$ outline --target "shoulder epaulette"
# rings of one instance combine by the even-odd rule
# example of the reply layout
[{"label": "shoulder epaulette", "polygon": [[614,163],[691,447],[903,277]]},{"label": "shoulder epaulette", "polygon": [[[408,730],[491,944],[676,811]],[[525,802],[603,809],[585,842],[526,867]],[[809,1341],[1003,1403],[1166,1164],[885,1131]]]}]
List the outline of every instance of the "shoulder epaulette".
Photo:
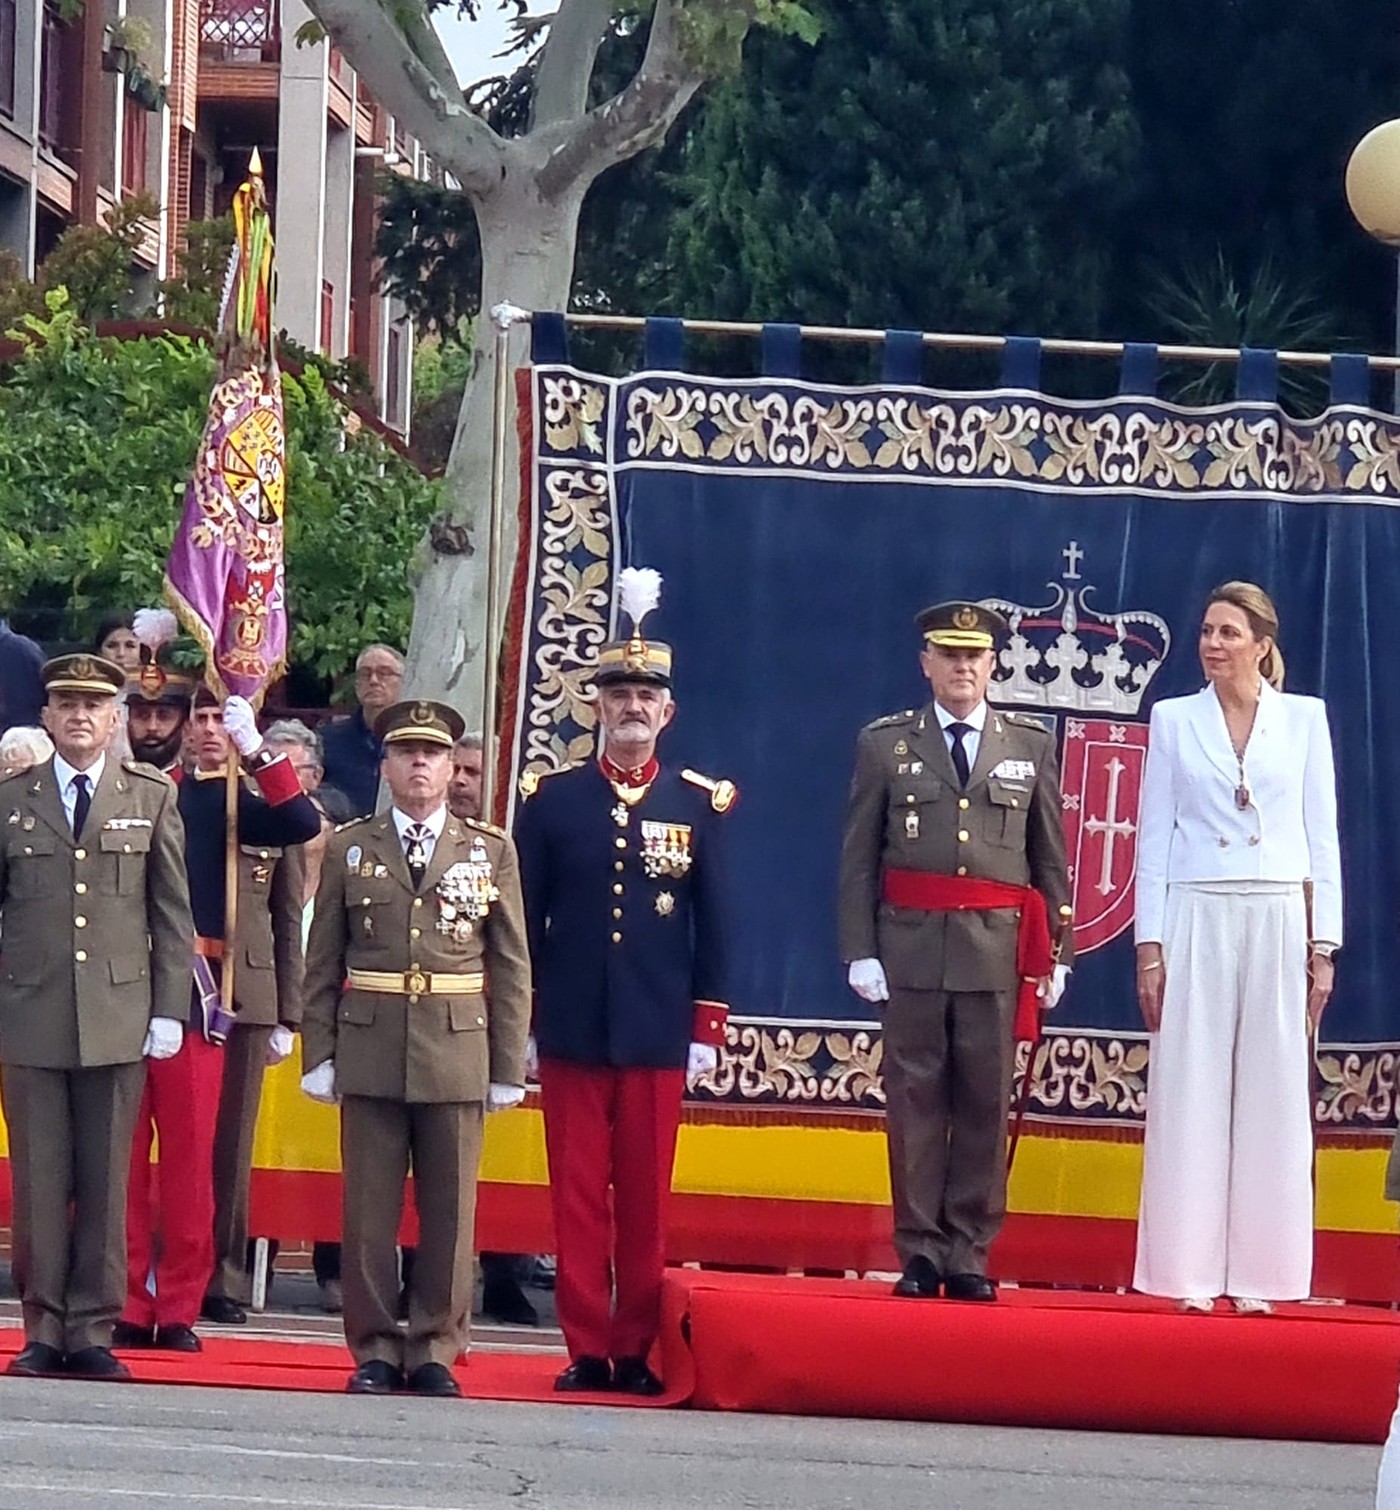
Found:
[{"label": "shoulder epaulette", "polygon": [[343,832],[365,823],[369,822],[374,815],[363,815],[336,825],[333,831],[337,834]]},{"label": "shoulder epaulette", "polygon": [[23,777],[29,776],[30,772],[29,768],[24,770],[11,771],[0,774],[0,784]]},{"label": "shoulder epaulette", "polygon": [[738,799],[738,789],[734,783],[726,779],[713,779],[692,769],[686,768],[680,772],[681,780],[709,793],[711,809],[719,813],[726,813]]},{"label": "shoulder epaulette", "polygon": [[172,779],[164,772],[149,763],[138,760],[132,757],[123,757],[120,762],[121,768],[128,773],[154,782],[158,784],[173,784]]},{"label": "shoulder epaulette", "polygon": [[1050,738],[1051,732],[1043,722],[1033,716],[1017,712],[1003,711],[999,715],[1003,720],[1017,727],[1032,729]]},{"label": "shoulder epaulette", "polygon": [[518,790],[522,800],[528,800],[538,788],[542,780],[577,768],[579,761],[562,767],[545,769],[529,768],[522,772],[518,779]]},{"label": "shoulder epaulette", "polygon": [[460,820],[466,827],[483,832],[497,838],[503,838],[507,837],[506,831],[502,828],[484,820],[475,818],[467,818]]},{"label": "shoulder epaulette", "polygon": [[883,716],[865,725],[865,730],[877,730],[907,723],[916,716],[916,710],[909,709]]}]

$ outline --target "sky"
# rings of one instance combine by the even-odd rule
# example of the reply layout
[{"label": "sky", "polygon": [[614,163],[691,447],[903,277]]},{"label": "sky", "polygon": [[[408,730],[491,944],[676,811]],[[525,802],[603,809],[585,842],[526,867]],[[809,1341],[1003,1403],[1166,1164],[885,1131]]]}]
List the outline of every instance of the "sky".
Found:
[{"label": "sky", "polygon": [[[506,44],[510,12],[502,10],[491,0],[484,0],[481,18],[474,22],[459,20],[454,9],[446,8],[435,14],[435,23],[460,81],[464,87],[481,79],[505,72],[510,65],[494,56]],[[554,7],[539,0],[530,0],[529,9],[533,12]]]}]

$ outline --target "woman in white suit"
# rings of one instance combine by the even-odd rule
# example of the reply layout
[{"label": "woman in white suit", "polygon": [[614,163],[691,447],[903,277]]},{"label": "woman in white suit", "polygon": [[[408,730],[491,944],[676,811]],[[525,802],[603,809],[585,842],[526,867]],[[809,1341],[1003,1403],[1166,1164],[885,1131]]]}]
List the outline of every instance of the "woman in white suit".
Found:
[{"label": "woman in white suit", "polygon": [[[1230,581],[1212,593],[1200,631],[1199,654],[1208,685],[1196,694],[1155,705],[1140,807],[1136,888],[1137,991],[1152,1039],[1142,1189],[1134,1285],[1143,1292],[1176,1298],[1184,1309],[1207,1311],[1222,1294],[1243,1314],[1267,1313],[1275,1300],[1306,1298],[1310,1291],[1313,1241],[1312,1138],[1309,1031],[1316,1028],[1333,986],[1333,953],[1342,942],[1342,906],[1333,755],[1325,706],[1319,699],[1283,694],[1277,612],[1267,595],[1253,584]],[[1311,881],[1311,917],[1304,895]]]}]

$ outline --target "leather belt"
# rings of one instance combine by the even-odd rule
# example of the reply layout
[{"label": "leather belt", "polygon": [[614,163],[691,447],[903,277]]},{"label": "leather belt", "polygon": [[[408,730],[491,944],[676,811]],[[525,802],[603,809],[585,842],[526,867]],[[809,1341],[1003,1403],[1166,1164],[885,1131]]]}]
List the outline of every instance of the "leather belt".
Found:
[{"label": "leather belt", "polygon": [[449,996],[482,994],[484,988],[484,973],[452,973],[419,971],[387,972],[351,969],[348,973],[350,988],[383,994],[418,996],[425,995]]},{"label": "leather belt", "polygon": [[194,954],[207,959],[220,959],[224,956],[225,948],[224,940],[205,936],[196,935],[194,941]]}]

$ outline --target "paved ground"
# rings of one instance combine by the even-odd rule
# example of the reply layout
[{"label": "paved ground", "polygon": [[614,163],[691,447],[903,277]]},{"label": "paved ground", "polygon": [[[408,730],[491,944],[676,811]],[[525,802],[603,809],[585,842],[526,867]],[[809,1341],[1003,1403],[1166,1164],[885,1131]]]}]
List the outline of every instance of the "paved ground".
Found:
[{"label": "paved ground", "polygon": [[574,1510],[956,1510],[1369,1510],[1377,1451],[1363,1448],[541,1406],[488,1405],[0,1379],[0,1510],[502,1510],[506,1507]]}]

